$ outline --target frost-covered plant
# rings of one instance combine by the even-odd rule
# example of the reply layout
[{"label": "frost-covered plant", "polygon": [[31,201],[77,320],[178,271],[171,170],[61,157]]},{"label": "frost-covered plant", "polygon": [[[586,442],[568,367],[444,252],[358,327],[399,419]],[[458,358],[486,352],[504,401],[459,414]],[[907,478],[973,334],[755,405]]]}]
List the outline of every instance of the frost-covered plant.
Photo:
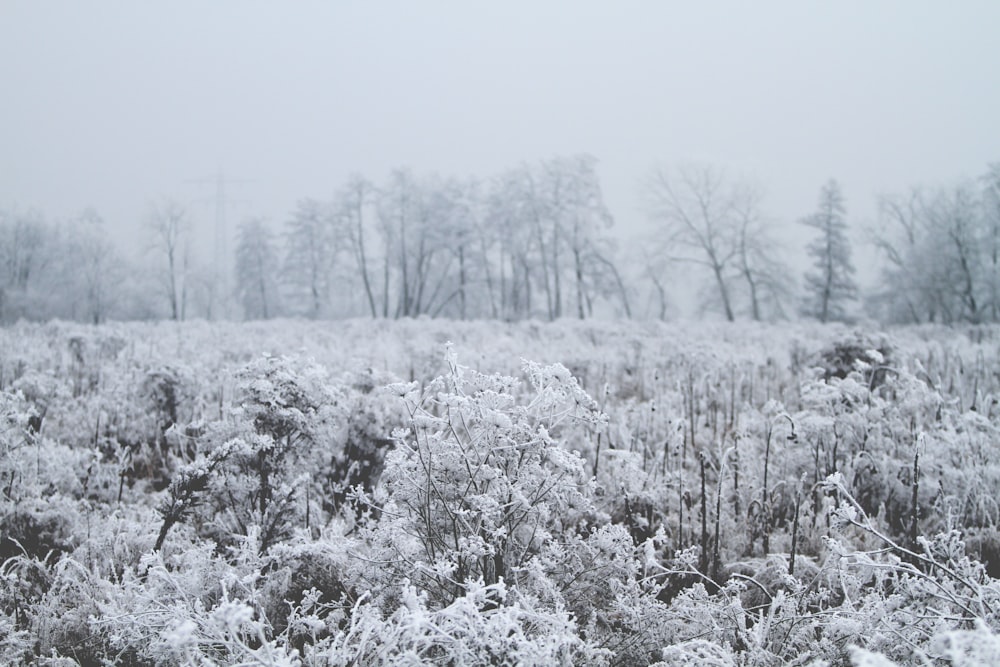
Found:
[{"label": "frost-covered plant", "polygon": [[206,457],[184,467],[172,480],[167,490],[167,497],[161,504],[158,510],[163,519],[153,548],[156,552],[161,549],[169,531],[175,524],[189,516],[198,504],[202,502],[213,476],[219,467],[230,457],[236,446],[236,441],[230,441],[210,452]]},{"label": "frost-covered plant", "polygon": [[582,458],[556,443],[552,435],[568,420],[601,420],[595,405],[564,367],[524,363],[533,391],[521,400],[517,380],[509,376],[487,375],[459,366],[449,347],[449,372],[421,390],[414,384],[389,387],[406,403],[410,417],[408,430],[398,432],[396,448],[387,456],[382,482],[374,500],[382,510],[382,519],[371,533],[371,564],[362,575],[382,595],[394,594],[383,585],[406,575],[417,589],[428,593],[430,607],[446,606],[464,594],[470,581],[481,581],[488,587],[503,580],[514,586],[529,562],[548,541],[573,532],[590,507],[586,494],[587,479]]},{"label": "frost-covered plant", "polygon": [[251,364],[238,374],[242,396],[242,403],[228,418],[210,425],[205,432],[205,455],[180,471],[170,486],[167,499],[159,508],[164,518],[158,546],[171,526],[186,516],[204,499],[210,500],[201,523],[216,534],[216,539],[225,544],[233,534],[246,535],[255,525],[260,531],[260,548],[264,551],[291,534],[294,525],[308,527],[309,515],[308,491],[311,485],[309,473],[327,460],[335,443],[334,430],[342,399],[340,393],[328,384],[325,371],[315,364],[290,358],[266,357]]},{"label": "frost-covered plant", "polygon": [[32,641],[29,631],[23,629],[19,629],[14,619],[4,612],[0,612],[0,664],[6,664],[13,665],[26,663],[31,655]]},{"label": "frost-covered plant", "polygon": [[394,443],[391,437],[393,431],[404,424],[407,418],[405,407],[396,397],[381,391],[382,387],[398,380],[395,376],[370,369],[363,372],[348,374],[339,380],[342,385],[343,408],[341,416],[343,427],[337,431],[338,446],[329,453],[329,460],[317,471],[318,493],[323,511],[333,516],[350,504],[359,515],[363,509],[353,502],[352,493],[358,487],[365,493],[373,491],[381,478],[385,456]]},{"label": "frost-covered plant", "polygon": [[[583,664],[681,664],[700,661],[751,665],[859,662],[953,664],[994,662],[1000,531],[1000,374],[997,330],[900,329],[888,335],[853,335],[844,328],[583,323],[356,322],[139,324],[88,328],[59,324],[0,328],[0,463],[0,664],[329,663],[336,660],[498,661],[485,642],[490,632],[514,627],[507,650],[530,664],[530,651]],[[450,360],[445,378],[433,379],[440,362],[436,347],[451,337],[471,351],[471,371]],[[510,362],[519,356],[562,361],[562,367]],[[840,340],[853,345],[842,358],[822,359]],[[418,382],[381,390],[396,374]],[[177,379],[176,418],[171,415],[170,378]],[[599,418],[582,388],[599,397]],[[261,357],[301,349],[300,358]],[[837,486],[822,480],[839,471]]]},{"label": "frost-covered plant", "polygon": [[669,606],[659,599],[669,581],[658,564],[660,551],[667,539],[661,532],[636,547],[628,529],[620,524],[603,524],[585,535],[567,535],[551,542],[526,566],[521,588],[529,590],[541,600],[557,606],[564,606],[580,626],[582,635],[593,645],[608,651],[616,665],[646,664],[671,637],[668,620]]},{"label": "frost-covered plant", "polygon": [[430,665],[567,666],[579,664],[598,665],[606,664],[610,653],[596,649],[580,638],[575,623],[565,611],[541,605],[531,597],[512,590],[501,580],[489,585],[475,579],[466,580],[463,593],[442,607],[429,601],[427,594],[404,579],[399,594],[400,603],[388,617],[365,596],[353,609],[349,626],[326,643],[306,653],[306,664],[342,666],[355,665]]},{"label": "frost-covered plant", "polygon": [[68,392],[65,386],[61,384],[53,374],[34,370],[30,370],[11,384],[11,390],[21,395],[30,405],[27,426],[31,434],[39,434],[50,406],[65,399]]},{"label": "frost-covered plant", "polygon": [[36,413],[34,406],[19,393],[0,392],[0,565],[7,558],[24,555],[32,558],[58,560],[59,555],[71,549],[80,537],[74,533],[79,512],[73,497],[86,491],[82,477],[94,462],[90,452],[78,450],[59,444],[37,433],[31,424]]},{"label": "frost-covered plant", "polygon": [[[843,618],[855,618],[867,629],[863,648],[877,650],[894,659],[909,660],[915,655],[934,655],[931,639],[954,627],[972,627],[979,624],[995,631],[1000,628],[1000,581],[987,576],[983,565],[968,556],[963,542],[957,532],[942,533],[929,538],[919,537],[913,548],[901,544],[882,532],[850,495],[839,475],[834,475],[826,483],[843,501],[835,516],[839,539],[831,539],[829,543],[833,558],[840,568],[847,564],[850,575],[843,578],[844,603],[838,610]],[[871,537],[879,547],[864,551],[851,550],[845,538],[856,530]]]},{"label": "frost-covered plant", "polygon": [[189,664],[234,664],[289,665],[298,664],[295,653],[273,629],[261,603],[262,571],[268,562],[260,558],[256,532],[252,532],[225,556],[215,553],[211,544],[186,542],[181,550],[171,553],[148,553],[122,572],[112,587],[93,571],[76,566],[65,571],[67,583],[73,582],[89,598],[87,605],[64,593],[57,598],[64,604],[75,602],[80,605],[80,613],[54,608],[65,621],[60,627],[76,628],[77,643],[69,642],[70,637],[53,635],[53,646],[64,655],[76,655],[79,646],[86,646],[89,655],[105,656],[115,664],[158,665]]}]

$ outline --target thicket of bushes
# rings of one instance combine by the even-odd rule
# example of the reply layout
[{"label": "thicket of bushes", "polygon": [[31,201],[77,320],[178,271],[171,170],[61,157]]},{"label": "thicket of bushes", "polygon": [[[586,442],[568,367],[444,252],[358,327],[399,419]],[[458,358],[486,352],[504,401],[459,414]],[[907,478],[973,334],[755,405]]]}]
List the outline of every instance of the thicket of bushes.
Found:
[{"label": "thicket of bushes", "polygon": [[578,323],[497,325],[420,321],[350,322],[333,324],[21,325],[0,331],[0,664],[356,664],[878,664],[882,661],[976,664],[1000,663],[1000,534],[999,329],[911,329],[871,335],[842,328]]}]

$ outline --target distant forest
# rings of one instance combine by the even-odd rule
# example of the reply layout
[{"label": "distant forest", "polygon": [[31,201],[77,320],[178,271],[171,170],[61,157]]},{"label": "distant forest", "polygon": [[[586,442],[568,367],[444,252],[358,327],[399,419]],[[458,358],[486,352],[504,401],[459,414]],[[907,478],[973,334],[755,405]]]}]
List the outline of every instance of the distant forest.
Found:
[{"label": "distant forest", "polygon": [[[0,321],[61,319],[87,321],[163,319],[376,318],[435,317],[508,320],[606,317],[661,319],[676,318],[678,285],[695,290],[700,312],[732,320],[815,319],[826,322],[871,318],[886,323],[979,323],[1000,321],[1000,164],[991,165],[980,178],[937,188],[919,188],[880,199],[878,223],[864,228],[852,222],[848,196],[834,180],[819,185],[815,209],[801,213],[802,232],[809,234],[807,270],[791,270],[788,230],[768,216],[760,189],[709,165],[652,168],[641,185],[648,222],[646,234],[626,242],[614,230],[614,216],[605,203],[593,156],[578,155],[525,164],[485,180],[446,178],[399,168],[379,183],[356,174],[328,199],[301,199],[282,221],[245,217],[234,229],[196,235],[190,210],[173,198],[152,201],[143,221],[146,242],[142,252],[126,253],[116,242],[98,211],[86,210],[72,220],[52,220],[37,210],[0,209]],[[864,290],[858,285],[850,239],[862,239],[879,251],[878,281]]]}]

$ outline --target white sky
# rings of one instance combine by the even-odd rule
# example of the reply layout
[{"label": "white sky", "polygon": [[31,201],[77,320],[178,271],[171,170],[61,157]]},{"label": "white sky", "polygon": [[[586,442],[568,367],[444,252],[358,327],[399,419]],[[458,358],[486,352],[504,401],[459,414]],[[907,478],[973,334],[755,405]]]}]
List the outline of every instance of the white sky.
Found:
[{"label": "white sky", "polygon": [[652,163],[701,160],[752,176],[767,190],[766,209],[788,223],[812,211],[821,185],[831,176],[841,180],[855,226],[872,221],[875,195],[917,184],[945,185],[982,172],[988,162],[1000,160],[1000,4],[997,0],[785,2],[564,1],[257,2],[237,0],[151,2],[0,0],[0,207],[36,208],[57,219],[94,205],[114,228],[135,243],[149,200],[167,195],[189,202],[206,225],[212,209],[194,202],[211,191],[185,182],[224,170],[228,176],[253,181],[230,190],[243,203],[229,212],[233,219],[260,213],[280,222],[299,197],[326,197],[354,170],[380,181],[396,165],[446,174],[487,176],[523,161],[582,151],[599,157],[607,203],[624,230],[642,220],[638,182]]}]

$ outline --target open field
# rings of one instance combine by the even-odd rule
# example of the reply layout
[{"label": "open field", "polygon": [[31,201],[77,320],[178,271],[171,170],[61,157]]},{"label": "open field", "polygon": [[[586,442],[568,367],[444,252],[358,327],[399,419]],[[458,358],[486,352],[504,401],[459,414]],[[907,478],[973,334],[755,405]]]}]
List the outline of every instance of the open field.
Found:
[{"label": "open field", "polygon": [[1000,654],[1000,328],[913,328],[874,332],[835,326],[569,322],[348,321],[316,322],[15,325],[0,332],[0,664],[539,664],[871,664],[867,650],[902,664],[996,664]]}]

